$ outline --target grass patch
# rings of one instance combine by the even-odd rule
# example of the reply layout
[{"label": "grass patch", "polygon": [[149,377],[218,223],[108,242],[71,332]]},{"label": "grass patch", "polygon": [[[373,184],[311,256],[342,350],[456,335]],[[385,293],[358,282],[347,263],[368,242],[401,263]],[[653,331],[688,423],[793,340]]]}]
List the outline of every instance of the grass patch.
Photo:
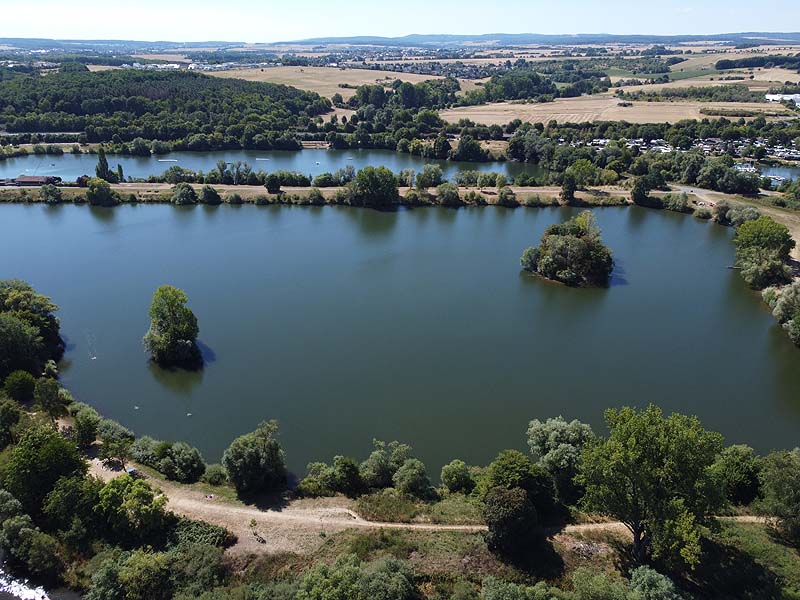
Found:
[{"label": "grass patch", "polygon": [[359,559],[376,558],[387,555],[399,559],[407,559],[417,549],[417,545],[408,539],[398,530],[387,530],[381,529],[376,532],[372,531],[359,533],[349,540],[346,546],[348,552],[356,555]]},{"label": "grass patch", "polygon": [[409,522],[420,513],[420,504],[412,498],[398,493],[392,489],[388,489],[373,494],[362,496],[358,499],[356,506],[356,512],[367,520],[386,522]]},{"label": "grass patch", "polygon": [[465,525],[480,525],[484,523],[481,503],[477,500],[469,496],[462,494],[451,494],[426,508],[424,515],[430,518],[433,523],[442,524]]}]

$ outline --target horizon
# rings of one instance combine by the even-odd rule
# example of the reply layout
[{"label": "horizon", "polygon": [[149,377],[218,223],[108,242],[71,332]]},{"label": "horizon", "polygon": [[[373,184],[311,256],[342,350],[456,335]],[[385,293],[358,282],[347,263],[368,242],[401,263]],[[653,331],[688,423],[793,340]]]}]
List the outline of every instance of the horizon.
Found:
[{"label": "horizon", "polygon": [[[7,38],[93,41],[100,40],[191,43],[201,41],[226,41],[252,44],[301,41],[314,38],[383,37],[393,38],[414,35],[455,35],[463,36],[500,34],[583,35],[709,36],[745,32],[791,33],[783,30],[787,23],[800,22],[800,7],[775,0],[767,0],[756,14],[752,14],[752,6],[742,0],[713,0],[698,6],[688,0],[668,0],[658,6],[627,0],[616,0],[612,6],[599,6],[589,0],[574,0],[569,8],[539,1],[508,0],[501,10],[487,11],[484,4],[473,0],[445,0],[432,6],[421,0],[408,0],[401,15],[387,5],[376,6],[363,0],[354,0],[343,10],[333,10],[319,0],[311,0],[290,6],[246,0],[233,8],[220,8],[219,2],[176,0],[167,5],[155,0],[141,0],[135,10],[94,0],[78,0],[68,3],[52,0],[40,0],[36,7],[49,17],[46,22],[27,20],[29,10],[20,6],[5,8],[7,28],[0,26],[0,37]],[[102,19],[87,20],[86,14],[102,15]],[[568,10],[569,22],[560,23]],[[424,22],[437,23],[437,27],[426,26]],[[418,32],[436,30],[431,34]]]}]

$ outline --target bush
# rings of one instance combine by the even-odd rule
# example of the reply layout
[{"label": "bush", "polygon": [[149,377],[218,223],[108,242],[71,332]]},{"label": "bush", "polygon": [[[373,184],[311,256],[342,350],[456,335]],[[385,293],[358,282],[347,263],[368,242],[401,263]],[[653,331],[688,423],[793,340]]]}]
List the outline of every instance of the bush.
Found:
[{"label": "bush", "polygon": [[243,202],[241,195],[237,193],[229,193],[225,198],[225,202],[231,205],[241,205]]},{"label": "bush", "polygon": [[62,202],[62,193],[61,189],[52,184],[48,184],[40,187],[40,197],[42,201],[48,204],[58,204]]},{"label": "bush", "polygon": [[372,494],[359,497],[357,502],[356,509],[361,516],[368,520],[384,522],[410,522],[419,512],[417,503],[411,498],[400,493],[393,489],[387,489]]},{"label": "bush", "polygon": [[79,411],[76,415],[74,421],[74,439],[79,448],[84,449],[88,448],[94,443],[97,438],[99,426],[101,419],[97,412],[91,408],[86,408]]},{"label": "bush", "polygon": [[192,205],[197,203],[198,197],[193,187],[189,183],[181,182],[175,185],[171,199],[171,203],[177,205]]},{"label": "bush", "polygon": [[262,423],[254,432],[241,436],[233,441],[223,455],[222,463],[226,470],[231,481],[239,492],[260,492],[281,490],[285,488],[287,481],[287,470],[285,464],[284,452],[276,437],[278,426],[276,421]]},{"label": "bush", "polygon": [[724,449],[712,467],[713,473],[722,486],[726,499],[734,505],[748,505],[759,495],[759,475],[760,469],[759,460],[753,449],[745,445],[734,445]]},{"label": "bush", "polygon": [[443,485],[452,493],[462,492],[468,494],[474,489],[475,483],[470,472],[469,468],[464,461],[456,459],[444,466],[442,468],[440,477]]},{"label": "bush", "polygon": [[526,493],[540,519],[546,520],[553,516],[555,506],[554,499],[555,493],[553,481],[551,475],[542,467],[533,463],[531,459],[521,452],[514,450],[507,450],[500,453],[487,467],[479,480],[478,487],[479,494],[485,499],[489,492],[496,488],[510,489],[519,488],[523,489]]},{"label": "bush", "polygon": [[18,370],[9,374],[4,381],[3,388],[6,394],[12,399],[20,403],[32,401],[36,380],[29,372]]},{"label": "bush", "polygon": [[790,452],[786,451],[774,452],[765,457],[760,476],[760,480],[763,499],[759,504],[761,510],[774,520],[774,524],[786,537],[795,542],[800,541],[800,449],[796,449]]},{"label": "bush", "polygon": [[712,218],[712,214],[710,210],[706,208],[699,208],[694,211],[694,216],[699,219],[704,220],[709,220]]},{"label": "bush", "polygon": [[458,187],[451,183],[443,183],[437,187],[437,192],[436,197],[440,205],[446,207],[460,207],[463,203],[460,197]]},{"label": "bush", "polygon": [[212,464],[207,466],[204,474],[201,479],[207,484],[215,486],[222,486],[228,482],[228,476],[223,466],[219,464]]},{"label": "bush", "polygon": [[178,517],[177,523],[169,536],[169,542],[174,545],[201,544],[210,545],[216,547],[227,547],[236,543],[236,536],[223,527],[219,526],[203,521],[194,520],[186,517]]},{"label": "bush", "polygon": [[519,203],[516,198],[516,195],[510,187],[506,186],[500,188],[498,192],[496,204],[503,207],[513,208],[519,206]]},{"label": "bush", "polygon": [[431,484],[426,472],[424,464],[418,459],[412,458],[405,461],[395,473],[393,477],[393,482],[395,487],[400,493],[407,494],[421,498],[425,498],[429,496],[431,492]]},{"label": "bush", "polygon": [[488,529],[486,540],[489,549],[500,554],[515,556],[528,548],[535,535],[537,523],[537,514],[524,489],[518,488],[505,489],[500,486],[489,491],[485,500],[484,516]]},{"label": "bush", "polygon": [[221,204],[222,200],[219,193],[212,187],[208,185],[204,185],[201,189],[200,193],[198,197],[199,202],[204,204],[211,205],[217,205]]},{"label": "bush", "polygon": [[190,446],[184,442],[178,442],[171,445],[166,456],[159,461],[159,470],[169,479],[184,483],[193,483],[198,481],[205,471],[205,463],[199,451],[195,448]]}]

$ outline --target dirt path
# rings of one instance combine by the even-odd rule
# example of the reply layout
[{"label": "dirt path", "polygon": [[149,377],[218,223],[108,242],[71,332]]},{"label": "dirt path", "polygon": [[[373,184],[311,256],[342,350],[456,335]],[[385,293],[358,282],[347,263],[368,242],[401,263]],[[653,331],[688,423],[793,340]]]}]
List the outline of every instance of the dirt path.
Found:
[{"label": "dirt path", "polygon": [[[341,498],[329,498],[291,501],[285,508],[266,510],[208,496],[190,487],[161,480],[150,480],[168,496],[168,509],[180,515],[209,522],[226,528],[237,536],[239,542],[228,551],[233,554],[292,552],[303,553],[312,551],[321,545],[327,535],[350,529],[376,530],[383,529],[438,532],[480,533],[488,529],[483,525],[448,525],[429,523],[374,522],[364,519],[347,506],[348,500]],[[598,522],[572,525],[554,530],[553,534],[577,534],[595,531],[614,531],[627,535],[628,529],[620,522]],[[89,461],[91,474],[107,482],[121,473],[105,468],[98,459]],[[743,516],[721,518],[745,522],[764,522],[760,517]]]}]

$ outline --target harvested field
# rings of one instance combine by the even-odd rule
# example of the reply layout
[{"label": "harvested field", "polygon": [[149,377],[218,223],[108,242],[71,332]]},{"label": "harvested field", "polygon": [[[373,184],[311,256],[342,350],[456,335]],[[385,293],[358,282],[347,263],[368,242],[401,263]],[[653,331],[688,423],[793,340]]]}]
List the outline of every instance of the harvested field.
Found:
[{"label": "harvested field", "polygon": [[88,64],[87,67],[90,72],[100,72],[120,69],[121,67],[105,65],[98,65]]},{"label": "harvested field", "polygon": [[577,98],[558,99],[553,102],[536,104],[499,103],[449,109],[441,113],[442,118],[450,122],[456,122],[460,119],[466,118],[485,125],[504,125],[517,118],[525,121],[545,123],[553,119],[561,123],[574,123],[598,121],[626,121],[634,123],[647,123],[676,122],[683,119],[701,119],[707,117],[700,112],[703,108],[709,109],[748,110],[764,112],[789,112],[775,104],[759,103],[693,102],[688,101],[664,102],[635,102],[629,107],[619,106],[619,100],[607,95],[602,96],[585,96]]},{"label": "harvested field", "polygon": [[347,84],[355,86],[380,83],[388,84],[397,79],[414,83],[439,78],[431,76],[359,69],[346,69],[322,67],[307,67],[287,66],[259,69],[238,69],[209,73],[217,77],[237,78],[252,81],[260,81],[288,85],[301,89],[316,92],[325,97],[329,98],[338,92],[346,99],[354,95],[355,90],[339,87],[339,84]]}]

